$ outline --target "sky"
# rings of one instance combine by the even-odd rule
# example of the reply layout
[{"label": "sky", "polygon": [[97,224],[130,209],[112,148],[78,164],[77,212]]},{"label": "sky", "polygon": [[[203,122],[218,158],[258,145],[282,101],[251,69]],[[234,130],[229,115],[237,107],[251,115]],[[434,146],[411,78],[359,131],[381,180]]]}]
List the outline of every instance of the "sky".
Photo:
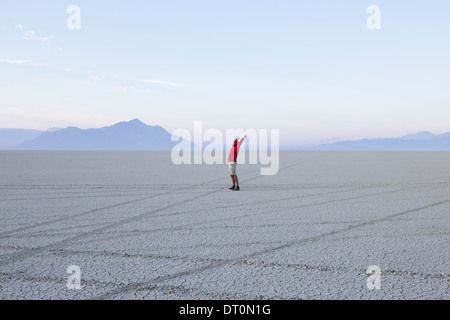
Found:
[{"label": "sky", "polygon": [[[407,1],[400,0],[288,1],[244,0],[210,1],[165,1],[1,0],[0,5],[0,128],[23,128],[43,130],[71,126],[83,128],[97,128],[137,118],[149,125],[160,125],[170,132],[178,128],[193,130],[194,121],[202,121],[204,129],[279,129],[282,145],[308,145],[336,139],[351,140],[370,138],[396,137],[420,131],[428,131],[438,134],[450,131],[450,4],[449,0]],[[379,9],[378,21],[368,9],[373,5]],[[67,9],[72,5],[78,6],[80,16],[74,16],[75,11]],[[368,21],[377,21],[379,28],[368,28]]]}]

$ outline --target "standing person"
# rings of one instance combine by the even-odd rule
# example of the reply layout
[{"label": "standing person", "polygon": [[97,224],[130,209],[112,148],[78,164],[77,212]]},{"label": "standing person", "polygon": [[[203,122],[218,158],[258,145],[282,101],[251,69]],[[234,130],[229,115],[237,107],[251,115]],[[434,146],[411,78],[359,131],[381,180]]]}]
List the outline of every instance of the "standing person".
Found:
[{"label": "standing person", "polygon": [[240,146],[247,136],[246,135],[239,141],[238,142],[239,136],[234,142],[230,150],[229,156],[228,159],[228,173],[231,177],[233,185],[230,189],[231,190],[240,191],[238,178],[236,173],[237,159],[238,154]]}]

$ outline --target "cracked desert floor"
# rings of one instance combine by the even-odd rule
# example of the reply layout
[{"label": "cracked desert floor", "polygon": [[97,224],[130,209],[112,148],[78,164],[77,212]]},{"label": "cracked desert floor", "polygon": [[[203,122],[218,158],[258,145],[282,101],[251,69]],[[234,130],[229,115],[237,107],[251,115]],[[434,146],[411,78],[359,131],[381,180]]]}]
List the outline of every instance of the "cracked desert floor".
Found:
[{"label": "cracked desert floor", "polygon": [[[450,152],[280,152],[280,171],[274,176],[260,176],[260,165],[240,164],[236,167],[242,191],[230,191],[231,182],[225,165],[173,165],[169,152],[135,151],[126,152],[104,151],[1,151],[0,159],[0,299],[316,299],[449,299],[450,160]],[[381,274],[366,274],[369,266],[377,266]],[[75,277],[81,280],[79,289],[73,287]]]}]

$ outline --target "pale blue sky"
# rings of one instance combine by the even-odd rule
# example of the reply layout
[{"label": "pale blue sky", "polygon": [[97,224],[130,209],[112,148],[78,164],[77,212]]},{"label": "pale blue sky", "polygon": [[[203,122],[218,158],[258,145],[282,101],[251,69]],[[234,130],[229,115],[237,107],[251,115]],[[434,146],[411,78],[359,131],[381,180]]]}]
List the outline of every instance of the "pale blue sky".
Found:
[{"label": "pale blue sky", "polygon": [[[55,127],[77,126],[82,128],[99,127],[137,118],[150,125],[160,125],[170,131],[179,128],[193,129],[194,120],[202,120],[204,128],[280,129],[281,143],[286,144],[309,144],[335,137],[345,139],[392,137],[427,130],[437,134],[450,131],[450,2],[446,0],[410,1],[319,1],[194,1],[39,1],[1,0],[0,8],[0,127],[40,129]],[[66,26],[67,6],[77,4],[81,11],[81,30],[69,30]],[[379,5],[381,12],[381,30],[369,30],[365,23],[370,15],[365,11],[371,5]]]}]

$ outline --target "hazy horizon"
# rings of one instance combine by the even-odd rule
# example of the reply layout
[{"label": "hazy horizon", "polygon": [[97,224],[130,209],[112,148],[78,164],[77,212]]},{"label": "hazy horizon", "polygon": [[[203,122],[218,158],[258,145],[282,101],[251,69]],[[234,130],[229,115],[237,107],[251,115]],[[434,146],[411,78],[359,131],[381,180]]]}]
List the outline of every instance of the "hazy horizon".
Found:
[{"label": "hazy horizon", "polygon": [[[436,136],[450,132],[450,130],[445,132],[439,133],[432,132],[427,130],[421,130],[423,131],[413,132],[401,136],[391,137],[376,137],[370,138],[366,137],[362,137],[359,139],[350,140],[346,140],[336,137],[326,139],[307,144],[302,144],[293,142],[289,143],[283,143],[283,140],[281,140],[281,147],[285,148],[294,147],[312,147],[331,143],[340,142],[346,142],[362,140],[367,139],[381,139],[388,138],[397,139],[413,135],[424,133],[430,133],[435,136]],[[53,131],[64,129],[71,127],[75,127],[83,130],[90,129],[98,129],[112,126],[119,123],[114,123],[104,126],[95,128],[91,127],[82,128],[75,125],[62,128],[52,127],[44,130],[25,128],[0,128],[0,129],[21,130],[39,131],[43,133]],[[130,122],[134,120],[138,120],[142,122],[140,119],[135,118],[135,119],[120,121],[121,122]],[[187,130],[192,131],[192,128],[186,128]],[[173,133],[169,131],[163,127],[167,131],[172,134]],[[144,122],[143,122],[145,125],[150,125]],[[151,126],[159,126],[155,124]],[[193,134],[193,132],[190,133]]]},{"label": "hazy horizon", "polygon": [[[407,0],[369,2],[352,0],[341,3],[329,1],[304,2],[294,1],[230,1],[223,3],[196,1],[140,2],[77,1],[75,9],[69,1],[5,1],[0,2],[0,37],[3,47],[0,57],[0,127],[45,130],[56,127],[98,128],[137,118],[149,125],[159,125],[171,132],[178,128],[192,129],[194,121],[201,120],[207,128],[280,129],[281,143],[288,145],[312,145],[331,139],[350,140],[397,137],[423,131],[440,134],[450,131],[447,120],[450,116],[450,78],[450,43],[446,40],[450,31],[450,2],[441,0],[412,2]],[[372,4],[379,9],[379,29],[371,29],[367,26],[373,17]]]}]

